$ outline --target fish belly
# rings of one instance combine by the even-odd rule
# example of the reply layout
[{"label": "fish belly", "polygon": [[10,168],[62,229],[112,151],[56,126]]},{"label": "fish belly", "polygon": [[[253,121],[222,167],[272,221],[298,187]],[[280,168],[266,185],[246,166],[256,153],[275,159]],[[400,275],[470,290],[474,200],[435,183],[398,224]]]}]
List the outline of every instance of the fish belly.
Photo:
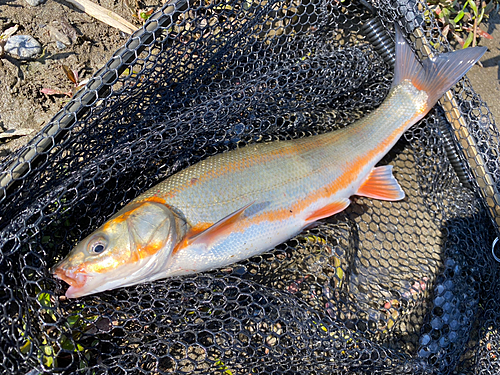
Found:
[{"label": "fish belly", "polygon": [[398,140],[405,130],[420,118],[418,105],[414,101],[415,88],[411,87],[407,90],[404,86],[392,90],[387,99],[376,111],[357,122],[341,130],[317,136],[296,140],[253,145],[208,158],[170,177],[138,198],[133,202],[160,198],[171,207],[182,214],[191,228],[207,228],[248,205],[241,218],[235,222],[230,233],[204,242],[186,246],[171,256],[161,277],[198,272],[225,266],[268,250],[294,236],[312,222],[307,219],[325,207],[339,201],[348,202],[348,198],[356,193],[376,164]]},{"label": "fish belly", "polygon": [[235,232],[207,246],[205,244],[189,246],[181,250],[173,255],[167,269],[161,276],[172,276],[190,274],[214,269],[227,266],[239,261],[244,260],[270,249],[296,235],[303,229],[303,221],[294,218],[284,220],[263,222],[249,225],[245,231]]}]

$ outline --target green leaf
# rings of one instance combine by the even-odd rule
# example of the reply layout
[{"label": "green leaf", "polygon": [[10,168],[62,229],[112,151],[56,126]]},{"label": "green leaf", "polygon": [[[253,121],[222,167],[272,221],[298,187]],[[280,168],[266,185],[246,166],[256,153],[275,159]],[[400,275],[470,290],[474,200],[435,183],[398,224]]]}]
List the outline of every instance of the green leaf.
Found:
[{"label": "green leaf", "polygon": [[51,295],[48,293],[42,292],[38,294],[37,299],[42,308],[49,317],[54,321],[56,321],[56,318],[53,309],[53,305],[51,301]]},{"label": "green leaf", "polygon": [[29,338],[28,338],[25,344],[20,347],[20,350],[22,354],[27,354],[31,349],[31,342]]},{"label": "green leaf", "polygon": [[474,33],[471,31],[468,36],[464,44],[463,49],[467,48],[472,42],[473,41]]},{"label": "green leaf", "polygon": [[50,345],[46,345],[42,347],[43,349],[43,353],[45,354],[43,357],[43,363],[46,367],[50,368],[54,367],[54,358],[53,354],[54,354],[52,347]]},{"label": "green leaf", "polygon": [[154,10],[152,8],[148,10],[140,10],[138,11],[140,18],[141,18],[145,21],[151,16]]},{"label": "green leaf", "polygon": [[45,293],[43,292],[38,295],[38,301],[39,301],[41,306],[45,308],[51,308],[52,306],[50,299],[50,297],[51,297],[49,293]]},{"label": "green leaf", "polygon": [[75,325],[79,320],[79,316],[75,315],[74,315],[67,317],[67,321],[71,327]]},{"label": "green leaf", "polygon": [[228,375],[232,375],[232,373],[228,368],[222,361],[223,360],[219,360],[215,362],[215,364],[218,368],[218,370],[224,371],[224,373]]},{"label": "green leaf", "polygon": [[453,20],[453,21],[455,24],[459,22],[464,16],[465,14],[464,10],[461,10]]},{"label": "green leaf", "polygon": [[468,3],[472,9],[474,13],[474,14],[477,18],[478,14],[478,9],[476,5],[474,0],[469,0]]},{"label": "green leaf", "polygon": [[481,22],[484,16],[485,11],[485,7],[483,7],[482,9],[481,7],[481,12],[477,21],[477,22],[478,27]]},{"label": "green leaf", "polygon": [[253,1],[251,0],[245,0],[243,5],[243,9],[246,11],[248,11],[252,6],[253,5]]},{"label": "green leaf", "polygon": [[61,348],[65,350],[74,351],[75,349],[73,342],[69,338],[64,335],[62,335],[60,340]]}]

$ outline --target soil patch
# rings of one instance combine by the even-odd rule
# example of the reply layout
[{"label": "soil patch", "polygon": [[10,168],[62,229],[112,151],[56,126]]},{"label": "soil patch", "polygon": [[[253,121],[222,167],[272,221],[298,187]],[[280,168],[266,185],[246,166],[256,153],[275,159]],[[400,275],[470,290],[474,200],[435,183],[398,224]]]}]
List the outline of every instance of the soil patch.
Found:
[{"label": "soil patch", "polygon": [[[63,94],[55,95],[45,95],[40,91],[45,88],[70,93],[75,86],[67,77],[62,67],[64,65],[72,70],[76,70],[80,81],[91,77],[93,73],[105,64],[116,50],[128,40],[128,35],[93,18],[63,1],[50,0],[38,6],[31,6],[24,0],[0,0],[0,32],[14,25],[20,25],[16,35],[30,35],[41,43],[43,50],[42,56],[32,61],[21,61],[5,55],[0,61],[0,130],[6,137],[0,139],[0,156],[6,156],[27,142],[69,101],[69,97]],[[140,4],[125,0],[103,0],[95,2],[105,8],[111,10],[139,27],[141,23],[134,17],[132,11],[143,7],[152,6],[158,7],[162,4],[161,0]],[[19,134],[13,137],[7,137],[8,133]]]}]

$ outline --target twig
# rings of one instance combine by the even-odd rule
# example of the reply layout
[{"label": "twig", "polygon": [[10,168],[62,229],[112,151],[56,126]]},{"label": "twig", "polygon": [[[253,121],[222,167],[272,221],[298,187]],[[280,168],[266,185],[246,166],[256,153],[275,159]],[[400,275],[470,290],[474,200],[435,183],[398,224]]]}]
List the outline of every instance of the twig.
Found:
[{"label": "twig", "polygon": [[131,34],[138,29],[136,26],[127,21],[117,14],[88,0],[65,0],[69,3],[93,17],[113,27],[117,28],[127,34]]}]

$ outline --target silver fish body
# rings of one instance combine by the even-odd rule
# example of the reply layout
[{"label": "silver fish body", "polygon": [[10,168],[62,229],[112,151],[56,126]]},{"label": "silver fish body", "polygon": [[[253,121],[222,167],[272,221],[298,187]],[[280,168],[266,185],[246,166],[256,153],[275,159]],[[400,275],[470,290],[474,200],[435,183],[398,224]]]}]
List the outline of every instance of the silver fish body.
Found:
[{"label": "silver fish body", "polygon": [[423,117],[437,101],[484,53],[484,49],[462,50],[419,64],[398,30],[395,79],[389,94],[380,107],[362,119],[340,130],[308,138],[252,145],[211,157],[173,175],[133,200],[91,235],[78,244],[66,258],[53,269],[54,275],[72,285],[65,294],[70,298],[177,275],[199,272],[225,266],[263,252],[292,237],[316,221],[341,211],[349,205],[351,196],[358,195],[387,200],[404,199],[404,193],[393,176],[391,166],[375,166],[394,145],[405,131]]}]

